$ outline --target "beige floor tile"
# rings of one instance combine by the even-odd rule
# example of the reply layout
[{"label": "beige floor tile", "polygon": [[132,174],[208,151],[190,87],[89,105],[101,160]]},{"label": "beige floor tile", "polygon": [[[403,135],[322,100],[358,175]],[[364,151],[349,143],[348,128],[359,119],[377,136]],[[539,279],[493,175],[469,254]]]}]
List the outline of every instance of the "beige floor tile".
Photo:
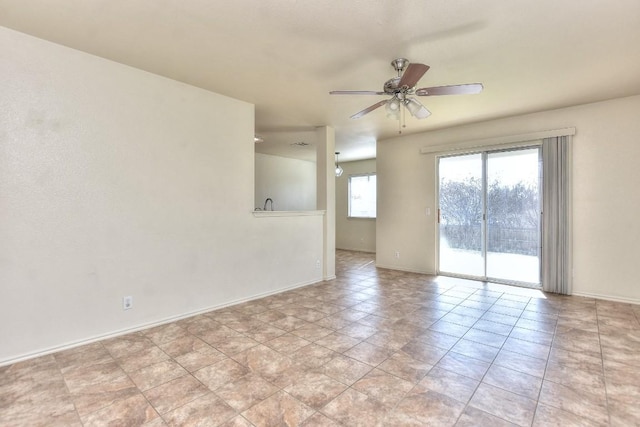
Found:
[{"label": "beige floor tile", "polygon": [[621,401],[614,399],[610,399],[608,402],[610,417],[610,426],[621,427],[636,425],[640,424],[640,402],[630,403],[627,401]]},{"label": "beige floor tile", "polygon": [[353,389],[349,388],[325,406],[320,412],[331,419],[345,426],[362,427],[367,427],[379,425],[388,412],[385,408],[375,401],[371,400],[368,396]]},{"label": "beige floor tile", "polygon": [[544,377],[547,361],[543,359],[540,359],[502,349],[498,354],[494,360],[493,364],[507,368],[530,375],[542,378]]},{"label": "beige floor tile", "polygon": [[150,365],[168,360],[170,357],[157,346],[153,346],[116,360],[124,371],[128,373],[136,371]]},{"label": "beige floor tile", "polygon": [[520,426],[529,426],[533,420],[536,407],[536,401],[484,383],[477,388],[469,404],[471,406],[491,414],[501,419],[506,420]]},{"label": "beige floor tile", "polygon": [[221,342],[218,342],[213,345],[215,349],[221,352],[230,357],[234,356],[251,348],[258,346],[260,343],[246,336],[238,336],[236,337],[231,337]]},{"label": "beige floor tile", "polygon": [[312,343],[306,340],[305,339],[290,333],[287,333],[268,341],[264,344],[269,347],[281,353],[288,355]]},{"label": "beige floor tile", "polygon": [[253,424],[258,427],[298,426],[313,414],[315,411],[283,391],[280,391],[259,403],[242,413],[243,416]]},{"label": "beige floor tile", "polygon": [[468,326],[458,325],[454,323],[448,322],[444,320],[438,320],[429,326],[429,330],[441,333],[455,337],[460,338],[466,334],[470,329]]},{"label": "beige floor tile", "polygon": [[472,341],[462,338],[451,348],[451,352],[454,352],[468,356],[475,359],[491,363],[499,352],[500,348],[495,346],[487,345]]},{"label": "beige floor tile", "polygon": [[3,400],[0,404],[0,425],[13,426],[58,426],[62,427],[71,426],[81,426],[82,424],[73,404],[70,400],[64,398],[60,399],[51,399],[33,398],[30,396],[25,400],[21,400],[13,401],[9,404]]},{"label": "beige floor tile", "polygon": [[341,425],[322,414],[317,412],[305,420],[301,426],[302,427],[339,427]]},{"label": "beige floor tile", "polygon": [[237,415],[239,416],[234,417],[220,425],[219,427],[255,427],[248,420],[240,415]]},{"label": "beige floor tile", "polygon": [[129,373],[129,376],[140,390],[144,391],[165,383],[174,379],[188,374],[188,372],[173,360],[169,360],[157,363],[156,363],[136,371]]},{"label": "beige floor tile", "polygon": [[414,359],[433,365],[437,364],[440,359],[447,353],[447,349],[431,345],[417,339],[414,339],[401,348],[401,351],[405,353]]},{"label": "beige floor tile", "polygon": [[212,393],[208,393],[162,416],[169,426],[217,426],[229,421],[236,416],[236,412],[220,398]]},{"label": "beige floor tile", "polygon": [[316,344],[328,348],[337,353],[342,353],[350,349],[361,342],[363,340],[356,338],[337,332],[335,332],[316,341]]},{"label": "beige floor tile", "polygon": [[144,392],[145,396],[158,413],[163,414],[179,407],[199,397],[208,393],[209,389],[192,376],[186,375],[175,379],[154,388],[148,390]]},{"label": "beige floor tile", "polygon": [[72,394],[73,402],[80,416],[85,416],[92,412],[94,412],[113,404],[118,401],[124,400],[140,393],[139,389],[135,385],[128,376],[122,376],[110,381],[98,382],[84,388]]},{"label": "beige floor tile", "polygon": [[82,418],[83,426],[95,426],[116,425],[125,427],[130,426],[140,426],[160,416],[147,401],[141,393],[123,400],[118,401],[107,407],[87,415]]},{"label": "beige floor tile", "polygon": [[598,423],[604,423],[608,422],[608,416],[606,396],[604,389],[598,390],[587,390],[584,386],[576,389],[544,380],[539,399],[541,403],[587,418]]},{"label": "beige floor tile", "polygon": [[398,404],[394,411],[403,413],[405,415],[416,420],[425,426],[443,426],[454,425],[456,421],[465,408],[465,404],[442,394],[429,390],[422,390],[418,389],[410,393]]},{"label": "beige floor tile", "polygon": [[573,352],[587,354],[596,357],[601,357],[602,352],[598,333],[596,332],[585,331],[580,329],[571,329],[565,332],[556,333],[552,345],[554,348],[558,348]]},{"label": "beige floor tile", "polygon": [[589,355],[558,349],[552,349],[545,373],[545,379],[557,383],[576,389],[583,387],[591,389],[604,389],[605,383],[605,379],[603,370],[602,359],[593,357]]},{"label": "beige floor tile", "polygon": [[317,368],[327,363],[339,354],[329,348],[316,344],[310,344],[298,350],[290,355],[291,359],[310,368]]},{"label": "beige floor tile", "polygon": [[454,372],[439,368],[433,368],[419,383],[415,390],[421,392],[431,390],[459,401],[466,404],[472,396],[480,382],[471,378],[458,374]]},{"label": "beige floor tile", "polygon": [[63,373],[67,372],[68,370],[80,368],[80,367],[112,362],[115,360],[102,344],[101,342],[95,343],[68,350],[57,353],[54,356],[58,366]]},{"label": "beige floor tile", "polygon": [[141,332],[137,332],[110,339],[103,342],[104,346],[114,358],[122,358],[124,357],[154,346],[155,344]]},{"label": "beige floor tile", "polygon": [[344,391],[348,386],[324,374],[316,372],[309,372],[295,382],[283,389],[288,393],[308,406],[317,410],[321,408],[338,395]]},{"label": "beige floor tile", "polygon": [[502,349],[521,354],[528,356],[546,360],[548,358],[550,350],[550,346],[529,341],[514,338],[510,336],[505,342]]},{"label": "beige floor tile", "polygon": [[266,342],[283,335],[287,332],[282,329],[263,323],[262,322],[260,326],[252,329],[250,331],[244,332],[245,336],[246,336],[258,342],[262,343]]},{"label": "beige floor tile", "polygon": [[572,413],[568,412],[540,403],[537,407],[533,423],[534,427],[552,426],[573,427],[587,427],[606,426],[610,424],[606,423],[599,423]]},{"label": "beige floor tile", "polygon": [[270,383],[258,375],[254,374],[248,374],[217,389],[214,393],[221,398],[236,411],[240,412],[267,398],[279,390],[279,388]]},{"label": "beige floor tile", "polygon": [[192,373],[202,368],[213,364],[217,362],[228,358],[226,355],[210,347],[210,350],[200,351],[195,351],[179,355],[180,356],[175,357],[175,361],[188,371]]},{"label": "beige floor tile", "polygon": [[291,333],[297,336],[312,342],[316,341],[334,332],[332,329],[322,327],[312,323],[308,323],[298,328],[292,330]]},{"label": "beige floor tile", "polygon": [[499,427],[512,427],[517,425],[470,406],[468,406],[464,411],[455,425],[457,427],[478,427],[482,426]]},{"label": "beige floor tile", "polygon": [[624,412],[623,406],[635,407],[636,408],[640,407],[640,370],[621,363],[613,362],[605,362],[605,379],[607,396],[610,406],[612,402],[616,402],[617,412]]},{"label": "beige floor tile", "polygon": [[387,330],[378,332],[366,339],[368,343],[391,350],[395,351],[399,350],[419,334],[425,332],[421,327],[416,331],[409,331],[406,327],[401,330],[398,324],[400,322],[396,322],[397,329],[388,331]]},{"label": "beige floor tile", "polygon": [[399,378],[377,368],[371,371],[351,386],[352,388],[365,394],[370,398],[391,409],[414,387],[413,383]]},{"label": "beige floor tile", "polygon": [[362,342],[344,353],[344,355],[375,367],[380,364],[393,354],[393,350],[388,349],[371,344],[366,342]]},{"label": "beige floor tile", "polygon": [[169,342],[184,336],[186,330],[175,323],[171,323],[169,324],[163,325],[149,329],[143,332],[145,336],[146,336],[157,345],[165,342]]},{"label": "beige floor tile", "polygon": [[138,425],[153,427],[180,425],[213,425],[227,427],[254,427],[260,425],[355,426],[502,425],[625,426],[640,424],[640,310],[638,306],[588,298],[545,294],[529,289],[375,268],[374,255],[337,250],[336,265],[337,278],[151,328],[0,368],[0,425],[23,426]]},{"label": "beige floor tile", "polygon": [[538,331],[530,329],[521,328],[521,327],[516,326],[510,331],[509,337],[520,340],[538,344],[546,346],[550,346],[552,345],[554,334],[542,331]]},{"label": "beige floor tile", "polygon": [[479,360],[454,352],[448,352],[434,367],[445,369],[480,381],[491,365],[484,361]]},{"label": "beige floor tile", "polygon": [[402,351],[400,351],[395,353],[384,362],[377,367],[391,374],[415,384],[418,382],[432,369],[433,365],[415,359]]},{"label": "beige floor tile", "polygon": [[374,368],[372,366],[346,356],[338,355],[322,367],[322,372],[331,377],[349,386],[353,384],[371,370]]},{"label": "beige floor tile", "polygon": [[187,334],[184,335],[172,341],[164,342],[158,345],[162,350],[171,357],[177,357],[189,353],[197,351],[203,353],[214,350],[211,346],[195,336]]},{"label": "beige floor tile", "polygon": [[102,382],[109,382],[120,378],[126,376],[125,372],[122,369],[116,362],[108,362],[84,366],[67,370],[64,374],[64,379],[70,392],[74,393],[90,389],[94,384]]},{"label": "beige floor tile", "polygon": [[450,335],[443,333],[430,330],[417,336],[415,340],[427,345],[440,348],[447,350],[451,349],[459,340],[460,338],[456,336]]},{"label": "beige floor tile", "polygon": [[486,331],[481,330],[474,327],[469,330],[462,338],[465,340],[484,345],[495,347],[500,349],[506,340],[507,338],[506,336]]},{"label": "beige floor tile", "polygon": [[483,378],[482,382],[511,392],[528,398],[533,400],[537,400],[539,395],[542,384],[542,379],[538,377],[506,368],[498,365],[492,365]]},{"label": "beige floor tile", "polygon": [[213,391],[225,385],[230,382],[237,380],[249,373],[249,369],[232,359],[226,359],[224,360],[213,364],[194,372],[194,376],[201,382],[211,390]]}]

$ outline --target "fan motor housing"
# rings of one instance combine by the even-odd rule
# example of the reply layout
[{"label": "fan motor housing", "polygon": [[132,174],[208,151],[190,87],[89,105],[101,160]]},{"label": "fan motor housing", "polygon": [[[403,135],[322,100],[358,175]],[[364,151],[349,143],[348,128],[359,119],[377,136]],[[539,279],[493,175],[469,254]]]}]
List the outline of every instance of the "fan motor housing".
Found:
[{"label": "fan motor housing", "polygon": [[399,87],[399,83],[402,77],[395,77],[385,82],[383,89],[386,94],[393,95],[408,95],[412,94],[412,88],[403,87]]}]

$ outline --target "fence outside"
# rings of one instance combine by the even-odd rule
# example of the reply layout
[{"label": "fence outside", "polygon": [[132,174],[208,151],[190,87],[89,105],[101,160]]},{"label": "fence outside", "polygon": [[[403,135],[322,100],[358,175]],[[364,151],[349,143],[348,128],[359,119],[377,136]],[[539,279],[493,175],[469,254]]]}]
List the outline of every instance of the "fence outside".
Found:
[{"label": "fence outside", "polygon": [[[492,225],[488,225],[487,230],[487,252],[510,253],[524,255],[537,256],[539,252],[539,229],[511,228],[505,228]],[[477,251],[481,251],[482,240],[481,227],[478,223],[477,225],[441,225],[440,231],[442,236],[451,248]]]}]

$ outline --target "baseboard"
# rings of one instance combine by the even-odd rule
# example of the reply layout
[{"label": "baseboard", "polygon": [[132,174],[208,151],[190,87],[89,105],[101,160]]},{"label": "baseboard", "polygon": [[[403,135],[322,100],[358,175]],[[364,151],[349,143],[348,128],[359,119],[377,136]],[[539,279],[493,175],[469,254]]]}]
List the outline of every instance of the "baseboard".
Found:
[{"label": "baseboard", "polygon": [[419,274],[430,275],[435,275],[436,273],[432,271],[416,270],[407,268],[403,268],[396,266],[389,266],[381,264],[376,263],[376,267],[379,268],[406,272]]},{"label": "baseboard", "polygon": [[337,250],[344,250],[349,251],[366,253],[375,254],[376,252],[375,250],[371,251],[372,250],[367,250],[359,248],[355,248],[341,247],[340,248],[336,247]]},{"label": "baseboard", "polygon": [[39,350],[35,352],[25,354],[5,360],[0,360],[0,367],[10,365],[43,356],[78,347],[100,341],[159,326],[177,321],[208,312],[244,303],[291,290],[311,285],[319,282],[322,280],[312,280],[314,281],[303,282],[290,286],[276,290],[254,295],[250,297],[235,300],[184,314],[134,326],[134,327],[122,329],[105,334],[95,336],[65,344]]},{"label": "baseboard", "polygon": [[632,298],[618,297],[607,295],[579,292],[572,292],[572,296],[577,296],[597,299],[610,301],[631,304],[640,305],[640,300]]}]

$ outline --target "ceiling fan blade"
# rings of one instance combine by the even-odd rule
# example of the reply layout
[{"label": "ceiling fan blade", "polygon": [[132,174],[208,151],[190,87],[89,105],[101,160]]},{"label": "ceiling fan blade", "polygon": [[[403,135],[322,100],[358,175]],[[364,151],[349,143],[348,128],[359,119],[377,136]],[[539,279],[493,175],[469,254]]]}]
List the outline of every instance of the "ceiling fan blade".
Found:
[{"label": "ceiling fan blade", "polygon": [[474,83],[472,84],[468,84],[454,85],[444,86],[425,88],[421,88],[416,90],[414,95],[423,96],[429,96],[452,95],[471,94],[475,94],[480,93],[483,89],[483,85],[480,83]]},{"label": "ceiling fan blade", "polygon": [[337,90],[339,91],[334,91],[328,92],[332,95],[384,95],[387,93],[383,92],[369,91],[346,90]]},{"label": "ceiling fan blade", "polygon": [[361,111],[355,114],[350,117],[352,119],[356,119],[360,118],[370,112],[380,107],[388,102],[388,100],[384,100],[372,105]]},{"label": "ceiling fan blade", "polygon": [[415,63],[411,63],[404,72],[398,84],[398,87],[406,86],[410,88],[414,87],[417,83],[422,77],[430,68],[428,65]]}]

